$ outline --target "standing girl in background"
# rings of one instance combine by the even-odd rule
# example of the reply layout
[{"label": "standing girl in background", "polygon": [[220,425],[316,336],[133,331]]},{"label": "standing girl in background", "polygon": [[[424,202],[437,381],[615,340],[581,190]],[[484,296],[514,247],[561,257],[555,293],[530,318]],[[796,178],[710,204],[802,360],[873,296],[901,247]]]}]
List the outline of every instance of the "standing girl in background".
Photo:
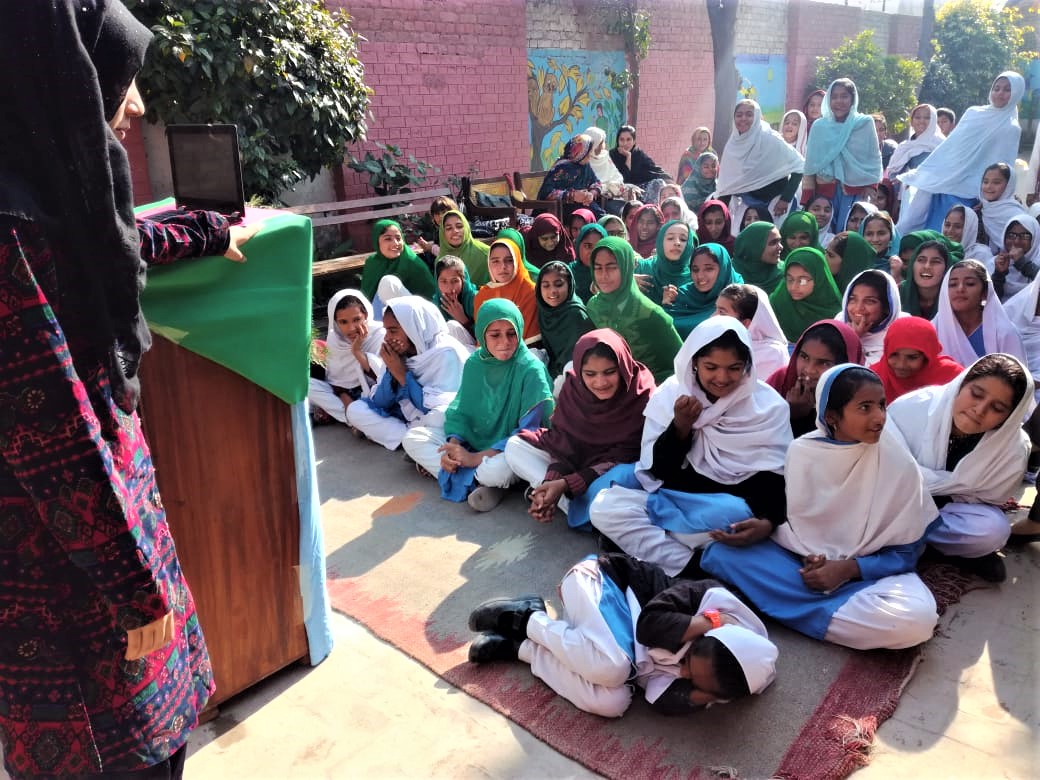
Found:
[{"label": "standing girl in background", "polygon": [[824,249],[837,231],[832,230],[833,208],[830,199],[817,193],[808,203],[806,210],[816,218],[818,229],[818,244]]},{"label": "standing girl in background", "polygon": [[785,141],[804,158],[808,131],[808,123],[804,114],[797,109],[787,110],[781,121],[781,134]]}]

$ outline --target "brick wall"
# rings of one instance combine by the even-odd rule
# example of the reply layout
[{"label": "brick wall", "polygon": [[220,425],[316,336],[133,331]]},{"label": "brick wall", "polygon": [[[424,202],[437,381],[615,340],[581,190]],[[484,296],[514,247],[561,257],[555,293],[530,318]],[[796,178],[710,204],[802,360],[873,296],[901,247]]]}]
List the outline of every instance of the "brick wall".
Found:
[{"label": "brick wall", "polygon": [[739,54],[785,54],[788,40],[787,21],[789,0],[742,0],[738,8],[734,51]]},{"label": "brick wall", "polygon": [[142,120],[136,119],[131,121],[131,127],[124,142],[127,152],[131,169],[134,200],[136,205],[151,202],[153,193],[148,168],[142,132]]},{"label": "brick wall", "polygon": [[688,147],[692,130],[699,125],[712,126],[714,119],[714,77],[711,32],[704,3],[687,0],[655,0],[650,8],[652,41],[648,57],[641,63],[638,126],[638,143],[664,169],[675,176],[681,154]]},{"label": "brick wall", "polygon": [[608,34],[601,18],[593,9],[594,3],[590,0],[526,0],[526,36],[528,49],[567,49],[612,51],[623,50],[624,42],[620,36]]},{"label": "brick wall", "polygon": [[[373,90],[368,137],[374,141],[389,142],[441,168],[443,175],[464,175],[475,165],[483,176],[526,169],[529,161],[526,89],[525,0],[482,0],[478,4],[451,0],[328,0],[328,7],[344,7],[353,17],[352,26],[368,40],[361,45],[360,56],[365,65],[365,81]],[[371,195],[361,177],[348,169],[345,175],[347,197]],[[350,150],[357,154],[369,146],[358,146]]]}]

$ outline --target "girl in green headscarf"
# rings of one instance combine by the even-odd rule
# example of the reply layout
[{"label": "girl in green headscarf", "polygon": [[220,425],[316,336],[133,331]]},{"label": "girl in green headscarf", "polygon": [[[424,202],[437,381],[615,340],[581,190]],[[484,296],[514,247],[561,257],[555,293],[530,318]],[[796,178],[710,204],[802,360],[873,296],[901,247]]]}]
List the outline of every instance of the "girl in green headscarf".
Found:
[{"label": "girl in green headscarf", "polygon": [[648,284],[640,285],[640,289],[655,303],[662,304],[665,290],[670,287],[676,292],[691,281],[690,270],[690,262],[697,244],[696,236],[683,221],[674,220],[665,223],[657,234],[655,254],[650,258],[637,261],[635,275],[647,277]]},{"label": "girl in green headscarf", "polygon": [[791,213],[787,216],[780,228],[783,249],[781,257],[785,259],[788,254],[795,249],[806,246],[823,251],[823,247],[819,245],[819,227],[816,217],[808,211],[800,210]]},{"label": "girl in green headscarf", "polygon": [[781,259],[781,241],[782,231],[770,222],[753,222],[735,238],[732,260],[733,267],[746,283],[757,286],[768,294],[783,282],[783,265]]},{"label": "girl in green headscarf", "polygon": [[675,329],[684,340],[696,326],[716,313],[716,304],[720,291],[730,284],[742,284],[744,280],[740,274],[734,271],[728,251],[719,244],[707,243],[694,250],[691,268],[691,281],[680,287],[674,302],[663,307],[672,318]]},{"label": "girl in green headscarf", "polygon": [[874,268],[877,252],[861,234],[849,231],[841,233],[834,237],[825,249],[825,259],[840,293],[843,294],[850,282],[863,271]]},{"label": "girl in green headscarf", "polygon": [[608,237],[606,229],[597,223],[590,223],[582,227],[578,234],[575,244],[576,260],[569,265],[573,278],[575,290],[579,298],[587,304],[594,294],[592,281],[591,260],[592,251],[600,239]]},{"label": "girl in green headscarf", "polygon": [[470,226],[464,215],[460,211],[452,210],[445,213],[439,228],[438,244],[440,251],[437,260],[446,255],[454,255],[460,257],[468,269],[472,282],[479,288],[489,281],[488,263],[489,245],[473,238]]},{"label": "girl in green headscarf", "polygon": [[[903,313],[931,320],[937,312],[939,293],[947,270],[955,263],[963,259],[960,255],[960,245],[949,241],[940,235],[943,240],[931,239],[923,242],[917,246],[907,268],[906,277],[900,285],[900,296]],[[956,252],[950,248],[956,246]],[[932,233],[936,231],[920,231]]]},{"label": "girl in green headscarf", "polygon": [[682,344],[671,318],[664,310],[641,293],[634,277],[636,257],[635,251],[627,241],[619,237],[606,237],[596,244],[592,257],[593,278],[599,292],[589,301],[587,308],[590,316],[598,328],[612,328],[629,342],[634,358],[648,367],[659,384],[674,372],[674,358]]},{"label": "girl in green headscarf", "polygon": [[788,340],[793,343],[798,339],[807,327],[822,319],[832,319],[842,309],[842,299],[823,254],[819,250],[807,247],[794,250],[788,257],[785,264],[785,281],[774,290],[770,297],[770,302]]},{"label": "girl in green headscarf", "polygon": [[386,276],[395,276],[407,290],[404,294],[419,295],[428,299],[432,298],[436,288],[432,275],[426,265],[405,242],[402,228],[395,220],[383,219],[376,222],[372,230],[372,242],[376,251],[366,259],[361,282],[361,291],[370,301],[376,297],[380,283]]},{"label": "girl in green headscarf", "polygon": [[[432,300],[449,324],[449,332],[467,346],[476,344],[471,335],[474,325],[474,301],[477,289],[471,282],[468,270],[458,256],[446,255],[437,260],[434,271],[437,290],[434,294]],[[452,327],[453,322],[458,325]]]},{"label": "girl in green headscarf", "polygon": [[627,240],[628,238],[628,231],[624,221],[620,216],[613,214],[607,214],[599,219],[598,223],[603,227],[607,235],[617,235]]},{"label": "girl in green headscarf", "polygon": [[568,264],[558,261],[551,261],[541,268],[536,284],[537,317],[543,345],[549,357],[549,375],[554,378],[561,374],[566,364],[571,358],[575,344],[580,337],[595,328],[586,310],[585,305],[575,293],[573,277]]},{"label": "girl in green headscarf", "polygon": [[486,301],[477,312],[476,331],[481,347],[466,361],[459,390],[446,412],[444,428],[418,427],[409,430],[403,442],[404,450],[429,473],[438,475],[443,498],[458,502],[466,499],[476,511],[487,511],[499,503],[505,491],[516,479],[503,454],[508,438],[521,430],[534,430],[546,426],[554,406],[549,378],[543,363],[530,352],[520,337],[524,329],[523,317],[515,304],[503,297]]}]

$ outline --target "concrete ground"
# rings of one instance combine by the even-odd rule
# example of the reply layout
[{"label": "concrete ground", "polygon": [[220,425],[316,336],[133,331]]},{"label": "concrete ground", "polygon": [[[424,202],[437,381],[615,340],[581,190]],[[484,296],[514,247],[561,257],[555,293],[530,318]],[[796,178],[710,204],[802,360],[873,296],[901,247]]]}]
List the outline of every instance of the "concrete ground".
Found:
[{"label": "concrete ground", "polygon": [[[563,756],[493,710],[451,686],[353,620],[335,614],[336,649],[318,668],[294,667],[280,673],[222,706],[219,718],[197,729],[191,741],[187,778],[556,778],[593,776],[587,769]],[[855,774],[863,780],[895,780],[899,778],[1040,778],[1040,703],[1036,664],[1040,641],[1036,606],[1040,576],[1040,543],[1007,555],[1008,581],[999,587],[972,591],[943,617],[940,634],[930,644],[893,717],[879,729],[871,764]],[[373,495],[393,495],[393,470],[386,470],[385,483],[368,486]],[[340,536],[326,517],[326,538]],[[364,497],[355,500],[359,513],[367,503]],[[1022,500],[1031,503],[1032,490]]]}]

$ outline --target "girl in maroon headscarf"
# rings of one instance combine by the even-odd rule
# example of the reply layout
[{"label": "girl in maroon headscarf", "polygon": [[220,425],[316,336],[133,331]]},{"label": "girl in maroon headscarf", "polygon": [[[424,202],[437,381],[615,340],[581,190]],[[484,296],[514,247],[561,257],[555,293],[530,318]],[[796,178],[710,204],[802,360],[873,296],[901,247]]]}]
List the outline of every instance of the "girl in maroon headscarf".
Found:
[{"label": "girl in maroon headscarf", "polygon": [[648,368],[635,360],[625,339],[611,329],[598,329],[583,335],[575,344],[572,364],[564,374],[564,381],[549,428],[521,432],[508,440],[505,452],[507,461],[516,475],[532,485],[530,515],[540,522],[550,522],[558,506],[567,512],[571,528],[589,528],[588,506],[598,489],[593,483],[617,464],[635,463],[639,459],[645,405],[656,388],[653,376]]},{"label": "girl in maroon headscarf", "polygon": [[629,216],[626,223],[630,243],[638,255],[643,259],[647,259],[654,255],[656,248],[657,235],[665,221],[663,214],[657,204],[645,204],[632,212]]},{"label": "girl in maroon headscarf", "polygon": [[539,269],[553,260],[569,264],[575,260],[575,253],[570,233],[554,214],[544,213],[537,216],[524,236],[526,260]]},{"label": "girl in maroon headscarf", "polygon": [[732,254],[734,250],[734,238],[732,234],[732,218],[727,205],[721,200],[712,199],[704,202],[698,212],[698,227],[697,232],[698,246],[707,243],[715,243],[724,247]]}]

